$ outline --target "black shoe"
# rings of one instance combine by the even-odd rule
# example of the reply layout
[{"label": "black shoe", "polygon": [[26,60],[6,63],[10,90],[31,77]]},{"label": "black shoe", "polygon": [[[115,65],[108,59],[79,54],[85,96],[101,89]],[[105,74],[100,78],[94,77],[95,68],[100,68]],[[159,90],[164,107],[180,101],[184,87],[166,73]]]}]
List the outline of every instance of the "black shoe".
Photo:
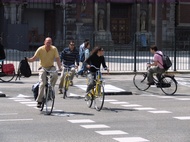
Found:
[{"label": "black shoe", "polygon": [[156,83],[152,82],[148,82],[150,83],[147,83],[147,85],[154,85]]},{"label": "black shoe", "polygon": [[41,108],[42,102],[38,102],[37,104],[37,108]]}]

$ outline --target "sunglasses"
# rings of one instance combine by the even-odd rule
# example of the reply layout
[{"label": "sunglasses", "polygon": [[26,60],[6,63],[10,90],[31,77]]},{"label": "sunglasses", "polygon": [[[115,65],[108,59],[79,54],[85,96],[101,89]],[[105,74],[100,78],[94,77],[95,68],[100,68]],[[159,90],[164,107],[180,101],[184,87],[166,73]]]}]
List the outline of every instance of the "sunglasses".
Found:
[{"label": "sunglasses", "polygon": [[69,44],[72,46],[74,46],[74,44]]}]

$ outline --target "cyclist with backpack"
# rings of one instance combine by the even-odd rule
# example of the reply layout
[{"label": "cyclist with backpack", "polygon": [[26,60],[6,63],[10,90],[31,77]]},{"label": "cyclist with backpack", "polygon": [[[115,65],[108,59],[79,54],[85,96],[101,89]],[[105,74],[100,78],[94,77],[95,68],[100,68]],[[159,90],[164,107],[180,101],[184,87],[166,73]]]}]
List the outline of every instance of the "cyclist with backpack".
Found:
[{"label": "cyclist with backpack", "polygon": [[153,63],[149,63],[148,62],[147,67],[149,67],[148,71],[146,72],[148,73],[147,76],[148,83],[146,84],[150,85],[154,85],[153,76],[153,75],[155,72],[158,79],[159,81],[161,77],[161,74],[165,72],[165,70],[163,66],[163,62],[162,57],[163,54],[162,51],[158,51],[158,49],[156,45],[154,45],[150,47],[150,52],[155,55],[152,57],[154,58],[153,61]]},{"label": "cyclist with backpack", "polygon": [[[47,74],[45,70],[42,68],[44,68],[49,71],[55,71],[56,69],[56,67],[54,65],[54,60],[56,60],[59,70],[62,70],[60,59],[58,51],[56,47],[52,45],[52,39],[49,37],[47,37],[44,42],[44,45],[39,47],[36,51],[33,57],[27,59],[28,62],[33,62],[39,58],[40,60],[39,76],[39,80],[40,84],[39,87],[38,96],[36,100],[37,102],[37,107],[40,108],[41,108],[42,101],[44,93],[44,89],[45,87]],[[56,72],[52,72],[52,77],[50,81],[53,87],[54,87],[58,78],[58,73]]]}]

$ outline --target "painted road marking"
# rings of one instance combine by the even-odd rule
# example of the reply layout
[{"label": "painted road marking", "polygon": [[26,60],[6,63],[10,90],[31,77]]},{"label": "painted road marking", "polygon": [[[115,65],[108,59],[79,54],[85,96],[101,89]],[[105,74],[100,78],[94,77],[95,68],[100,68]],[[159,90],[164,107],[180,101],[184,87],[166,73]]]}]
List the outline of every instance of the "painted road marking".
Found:
[{"label": "painted road marking", "polygon": [[132,109],[141,110],[155,110],[157,108],[147,107],[143,107],[141,108],[134,108]]},{"label": "painted road marking", "polygon": [[190,99],[190,98],[174,98],[174,99],[182,101],[189,101]]},{"label": "painted road marking", "polygon": [[80,125],[80,126],[85,128],[88,129],[101,128],[111,128],[109,126],[102,124],[93,124],[91,125]]},{"label": "painted road marking", "polygon": [[174,117],[175,119],[184,120],[190,120],[190,116],[183,116],[179,117]]},{"label": "painted road marking", "polygon": [[112,138],[115,140],[121,142],[148,142],[149,140],[139,137],[124,137],[122,138]]},{"label": "painted road marking", "polygon": [[29,119],[0,119],[0,122],[4,122],[17,121],[30,121],[34,119],[31,118]]},{"label": "painted road marking", "polygon": [[112,104],[130,104],[127,102],[109,102]]},{"label": "painted road marking", "polygon": [[79,120],[68,120],[69,122],[74,123],[94,123],[94,121],[89,119],[81,119]]},{"label": "painted road marking", "polygon": [[173,113],[169,111],[161,110],[163,111],[148,111],[148,112],[156,114],[162,114],[169,113]]},{"label": "painted road marking", "polygon": [[[105,92],[117,92],[126,91],[122,89],[112,85],[108,84],[107,83],[104,87]],[[87,85],[73,85],[75,86],[85,91],[86,91]]]},{"label": "painted road marking", "polygon": [[103,135],[116,135],[129,134],[125,132],[120,130],[110,130],[108,131],[95,131],[95,132],[100,134]]},{"label": "painted road marking", "polygon": [[134,104],[131,104],[127,105],[123,105],[121,106],[128,107],[136,107],[141,106],[143,105]]}]

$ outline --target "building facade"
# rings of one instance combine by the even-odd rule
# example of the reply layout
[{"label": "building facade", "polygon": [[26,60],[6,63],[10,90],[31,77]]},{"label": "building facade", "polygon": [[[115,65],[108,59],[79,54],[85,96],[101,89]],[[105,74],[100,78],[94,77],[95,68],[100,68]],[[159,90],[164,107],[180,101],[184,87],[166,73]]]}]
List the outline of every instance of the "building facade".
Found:
[{"label": "building facade", "polygon": [[[133,48],[134,43],[140,47],[146,47],[151,44],[155,44],[156,36],[158,34],[155,29],[158,27],[157,23],[161,23],[160,32],[161,34],[163,46],[167,46],[172,49],[174,41],[178,41],[177,47],[182,48],[189,47],[189,34],[190,20],[188,17],[190,3],[186,0],[164,0],[156,2],[155,0],[0,0],[0,31],[3,42],[6,48],[22,50],[34,50],[43,43],[45,37],[49,36],[53,38],[54,44],[61,49],[63,46],[67,46],[69,40],[74,40],[78,46],[80,44],[87,38],[95,45],[99,45],[103,46],[108,50],[112,50],[118,47],[129,48],[129,49]],[[161,3],[161,11],[157,10],[158,3]],[[159,13],[161,16],[157,17]]]}]

